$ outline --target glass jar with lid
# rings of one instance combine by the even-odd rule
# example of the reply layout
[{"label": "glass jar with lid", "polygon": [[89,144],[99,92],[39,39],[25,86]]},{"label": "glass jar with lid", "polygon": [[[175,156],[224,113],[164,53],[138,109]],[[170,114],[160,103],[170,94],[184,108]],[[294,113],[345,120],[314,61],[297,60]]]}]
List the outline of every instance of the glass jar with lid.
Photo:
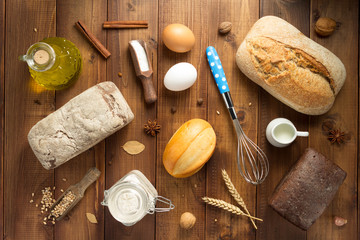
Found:
[{"label": "glass jar with lid", "polygon": [[[143,173],[137,170],[133,170],[127,174],[117,182],[109,189],[104,191],[104,199],[101,204],[108,207],[111,214],[116,220],[127,226],[132,226],[143,218],[147,214],[152,214],[155,212],[165,212],[169,211],[175,207],[169,199],[159,196],[157,191]],[[157,202],[160,202],[169,206],[168,207],[162,208],[155,208]]]}]

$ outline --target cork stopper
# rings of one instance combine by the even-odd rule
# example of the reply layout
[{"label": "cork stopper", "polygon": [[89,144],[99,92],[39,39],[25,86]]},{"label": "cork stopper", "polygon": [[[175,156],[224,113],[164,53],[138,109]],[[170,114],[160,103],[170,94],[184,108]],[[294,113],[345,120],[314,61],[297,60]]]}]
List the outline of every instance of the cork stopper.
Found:
[{"label": "cork stopper", "polygon": [[33,57],[34,62],[40,65],[46,64],[49,61],[50,57],[49,53],[46,51],[41,49],[41,50],[36,51],[36,52]]}]

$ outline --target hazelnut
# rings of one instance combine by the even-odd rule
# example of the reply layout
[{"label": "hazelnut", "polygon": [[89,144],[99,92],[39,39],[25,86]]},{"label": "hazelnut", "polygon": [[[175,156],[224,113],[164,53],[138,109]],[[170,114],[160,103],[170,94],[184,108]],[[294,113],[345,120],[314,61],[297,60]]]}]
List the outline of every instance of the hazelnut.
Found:
[{"label": "hazelnut", "polygon": [[341,217],[336,216],[335,215],[334,220],[335,225],[340,227],[341,226],[345,225],[347,223],[347,219],[345,219]]},{"label": "hazelnut", "polygon": [[184,229],[188,230],[192,228],[195,224],[196,222],[196,218],[193,214],[189,212],[186,212],[182,214],[180,220],[180,226]]},{"label": "hazelnut", "polygon": [[232,23],[230,22],[222,22],[221,24],[220,22],[219,28],[219,32],[223,34],[225,34],[231,31],[232,25]]},{"label": "hazelnut", "polygon": [[321,36],[328,36],[332,34],[335,30],[336,26],[336,21],[330,18],[324,17],[322,17],[318,19],[315,25],[315,31]]}]

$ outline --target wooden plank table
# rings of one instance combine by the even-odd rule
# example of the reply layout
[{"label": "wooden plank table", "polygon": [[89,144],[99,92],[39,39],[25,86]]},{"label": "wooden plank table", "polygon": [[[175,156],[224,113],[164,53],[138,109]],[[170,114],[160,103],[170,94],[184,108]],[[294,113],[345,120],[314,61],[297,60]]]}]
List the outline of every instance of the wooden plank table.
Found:
[{"label": "wooden plank table", "polygon": [[[359,144],[359,2],[350,0],[340,1],[316,0],[196,0],[133,0],[129,1],[83,0],[76,1],[66,0],[0,0],[0,111],[1,115],[0,142],[1,175],[0,194],[0,235],[6,240],[31,239],[241,239],[360,239],[359,199],[357,194],[360,181],[358,174]],[[347,73],[346,82],[331,110],[322,116],[308,116],[298,113],[279,102],[248,79],[238,69],[235,62],[235,52],[254,22],[264,15],[276,15],[290,22],[306,35],[335,53],[344,63]],[[28,132],[35,123],[63,105],[70,99],[95,84],[104,81],[113,81],[119,88],[135,114],[135,120],[129,125],[79,156],[54,170],[45,170],[39,163],[29,146],[27,139]],[[306,233],[285,220],[272,210],[266,202],[280,180],[308,146],[313,147],[335,162],[347,172],[347,177],[331,204],[311,228]],[[80,78],[71,88],[56,92],[43,89],[31,79],[26,64],[17,59],[33,43],[51,36],[64,37],[72,41],[80,49],[84,64]],[[103,199],[103,192],[132,169],[138,169],[146,175],[157,189],[159,194],[171,199],[176,206],[171,212],[149,215],[132,227],[126,227],[116,221],[100,203]],[[264,183],[257,187],[246,183],[241,177],[236,166],[236,139],[230,118],[210,73],[204,50],[210,45],[214,46],[220,55],[242,126],[249,137],[257,142],[266,153],[270,161],[270,172]],[[211,123],[217,135],[217,143],[214,155],[201,171],[188,178],[178,179],[171,177],[162,166],[162,154],[169,139],[182,123],[193,118],[203,118]],[[48,186],[56,186],[55,195],[60,196],[61,190],[80,180],[89,168],[94,166],[101,170],[102,174],[97,182],[87,190],[84,198],[65,220],[59,222],[54,226],[45,226],[42,222],[43,217],[35,206],[41,200],[41,189]],[[128,47],[128,40],[143,39],[148,43],[154,73],[153,77],[158,95],[157,103],[149,106],[144,103],[141,84],[136,78]],[[204,196],[219,198],[235,204],[221,178],[222,168],[226,169],[246,203],[250,212],[264,219],[255,232],[249,220],[206,205],[200,199]],[[294,122],[298,129],[310,131],[310,138],[297,139],[290,147],[279,150],[266,142],[264,134],[267,124],[275,117],[285,117]],[[172,52],[164,46],[161,36],[162,31],[169,23],[183,23],[195,32],[196,45],[189,53],[181,54]],[[198,72],[198,79],[190,89],[182,92],[169,92],[163,85],[164,75],[171,66],[179,62],[189,62],[195,66]],[[74,23],[80,18],[112,53],[108,60],[104,59],[74,27]],[[107,20],[149,20],[149,29],[103,30],[102,23]],[[349,137],[344,145],[330,144],[322,127],[323,123],[331,118]],[[331,17],[339,23],[334,34],[327,38],[318,37],[313,30],[313,25],[319,16]],[[146,145],[145,152],[131,157],[120,148],[127,140],[136,140]],[[186,211],[194,213],[197,218],[196,226],[190,231],[182,231],[179,226],[180,215]],[[157,119],[162,131],[155,138],[144,134],[143,126],[148,119]],[[217,29],[218,23],[228,21],[233,23],[232,31],[226,35],[219,35]],[[343,227],[334,226],[333,216],[342,216],[349,222]],[[89,223],[85,216],[86,212],[95,213],[98,224]],[[196,103],[201,97],[204,101],[201,106]],[[35,203],[28,202],[33,198]]]}]

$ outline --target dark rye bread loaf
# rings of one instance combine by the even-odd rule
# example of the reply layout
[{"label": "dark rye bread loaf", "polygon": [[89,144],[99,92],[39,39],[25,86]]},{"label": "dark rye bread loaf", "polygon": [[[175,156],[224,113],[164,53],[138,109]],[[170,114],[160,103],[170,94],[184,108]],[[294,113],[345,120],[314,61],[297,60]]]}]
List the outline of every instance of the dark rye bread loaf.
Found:
[{"label": "dark rye bread loaf", "polygon": [[326,159],[324,156],[313,149],[308,148],[295,165],[285,177],[280,182],[273,194],[269,202],[270,206],[282,216],[297,226],[304,230],[307,230],[325,210],[332,200],[338,189],[346,177],[346,172],[332,162]]}]

